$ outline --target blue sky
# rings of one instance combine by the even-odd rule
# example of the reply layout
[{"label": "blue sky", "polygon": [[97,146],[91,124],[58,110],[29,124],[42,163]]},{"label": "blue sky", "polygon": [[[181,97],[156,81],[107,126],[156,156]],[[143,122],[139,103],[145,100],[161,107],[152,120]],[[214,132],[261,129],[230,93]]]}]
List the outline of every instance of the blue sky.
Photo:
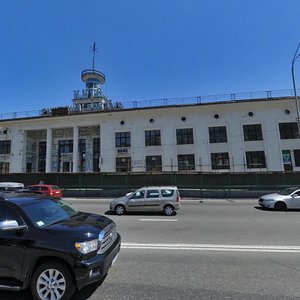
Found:
[{"label": "blue sky", "polygon": [[[13,0],[2,2],[0,23],[1,41],[0,69],[1,105],[0,113],[31,110],[72,104],[73,90],[85,88],[80,78],[81,71],[92,66],[92,55],[90,48],[95,40],[99,48],[94,65],[107,76],[103,90],[107,97],[115,101],[127,101],[174,97],[182,97],[241,92],[292,89],[291,68],[291,61],[300,38],[300,0],[294,0],[150,0],[88,0]],[[300,85],[300,58],[296,65],[296,78]]]}]

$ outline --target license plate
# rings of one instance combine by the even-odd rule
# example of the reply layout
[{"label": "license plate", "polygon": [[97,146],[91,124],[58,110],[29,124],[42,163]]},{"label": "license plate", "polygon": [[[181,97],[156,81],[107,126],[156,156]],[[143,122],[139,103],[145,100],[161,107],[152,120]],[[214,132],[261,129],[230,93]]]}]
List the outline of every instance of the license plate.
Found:
[{"label": "license plate", "polygon": [[118,252],[115,257],[113,259],[111,265],[112,267],[114,265],[118,258]]}]

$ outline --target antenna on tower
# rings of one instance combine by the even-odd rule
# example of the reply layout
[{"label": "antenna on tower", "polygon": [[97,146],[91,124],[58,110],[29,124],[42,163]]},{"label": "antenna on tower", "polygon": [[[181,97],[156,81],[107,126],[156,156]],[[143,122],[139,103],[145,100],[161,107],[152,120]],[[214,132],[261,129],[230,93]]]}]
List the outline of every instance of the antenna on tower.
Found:
[{"label": "antenna on tower", "polygon": [[92,68],[94,71],[95,67],[94,69],[95,55],[96,51],[97,53],[98,47],[96,47],[96,42],[94,42],[92,48],[91,46],[91,50],[93,53],[93,57]]}]

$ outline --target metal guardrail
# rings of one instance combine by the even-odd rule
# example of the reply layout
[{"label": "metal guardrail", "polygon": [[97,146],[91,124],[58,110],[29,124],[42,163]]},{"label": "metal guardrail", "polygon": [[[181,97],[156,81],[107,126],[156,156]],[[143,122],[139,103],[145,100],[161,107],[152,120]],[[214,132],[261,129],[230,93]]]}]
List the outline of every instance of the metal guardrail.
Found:
[{"label": "metal guardrail", "polygon": [[[119,101],[115,103],[122,103],[122,108],[126,109],[135,108],[142,108],[160,106],[184,105],[195,104],[216,103],[218,102],[250,100],[261,99],[271,99],[283,97],[293,97],[294,93],[292,89],[285,89],[283,90],[262,91],[254,92],[249,92],[226,94],[212,95],[198,96],[186,97],[170,98],[152,99],[148,100],[128,101]],[[0,113],[0,120],[23,118],[36,117],[44,115],[45,108],[40,110],[36,110],[16,112],[4,113]],[[89,108],[88,111],[95,110],[102,110],[97,108],[94,109]],[[70,112],[74,112],[73,106],[70,107]],[[119,105],[113,105],[118,109],[120,109]]]}]

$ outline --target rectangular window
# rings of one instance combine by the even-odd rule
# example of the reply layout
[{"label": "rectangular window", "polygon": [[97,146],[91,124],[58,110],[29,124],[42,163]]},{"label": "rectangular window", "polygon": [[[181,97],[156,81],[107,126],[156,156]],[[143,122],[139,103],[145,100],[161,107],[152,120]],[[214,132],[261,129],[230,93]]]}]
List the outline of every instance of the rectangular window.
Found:
[{"label": "rectangular window", "polygon": [[145,133],[145,145],[148,146],[154,146],[161,145],[161,135],[160,130],[146,130]]},{"label": "rectangular window", "polygon": [[85,154],[86,152],[86,140],[84,139],[79,139],[78,142],[78,152],[81,154]]},{"label": "rectangular window", "polygon": [[194,154],[189,154],[185,155],[179,155],[177,156],[178,160],[178,170],[195,170],[195,161]]},{"label": "rectangular window", "polygon": [[295,166],[299,167],[300,165],[300,149],[296,149],[295,148],[294,153]]},{"label": "rectangular window", "polygon": [[86,154],[86,140],[84,139],[79,139],[78,142],[78,146],[79,164],[79,171],[81,172],[85,172],[86,168],[85,156]]},{"label": "rectangular window", "polygon": [[116,160],[116,172],[130,172],[131,170],[131,157],[117,157]]},{"label": "rectangular window", "polygon": [[264,151],[249,151],[251,152],[246,152],[246,156],[247,168],[251,169],[252,168],[266,168],[265,155]]},{"label": "rectangular window", "polygon": [[11,140],[3,140],[5,141],[0,141],[0,154],[10,154],[11,148]]},{"label": "rectangular window", "polygon": [[251,125],[243,125],[244,141],[254,141],[263,140],[261,124],[255,124]]},{"label": "rectangular window", "polygon": [[221,153],[211,153],[211,164],[212,170],[225,169],[230,169],[229,153],[228,152],[225,152]]},{"label": "rectangular window", "polygon": [[280,137],[282,139],[295,139],[299,138],[299,135],[298,126],[296,122],[292,122],[290,123],[279,123]]},{"label": "rectangular window", "polygon": [[100,138],[93,138],[93,171],[95,172],[99,172],[100,170],[99,161],[100,163]]},{"label": "rectangular window", "polygon": [[59,143],[59,155],[63,153],[73,153],[73,140],[60,140]]},{"label": "rectangular window", "polygon": [[0,165],[0,172],[1,174],[5,174],[9,173],[9,162],[1,162]]},{"label": "rectangular window", "polygon": [[176,129],[177,144],[179,145],[182,144],[192,144],[194,143],[193,136],[193,128],[188,128],[186,129]]},{"label": "rectangular window", "polygon": [[162,156],[146,156],[146,171],[150,172],[161,171],[162,171]]},{"label": "rectangular window", "polygon": [[222,143],[227,142],[227,135],[226,126],[221,126],[217,127],[209,127],[209,137],[210,143]]},{"label": "rectangular window", "polygon": [[125,147],[131,147],[131,139],[130,132],[117,132],[119,133],[115,133],[115,144],[116,148]]},{"label": "rectangular window", "polygon": [[42,172],[41,173],[45,172],[46,168],[46,141],[41,141],[40,143],[39,141],[38,163],[38,172]]}]

